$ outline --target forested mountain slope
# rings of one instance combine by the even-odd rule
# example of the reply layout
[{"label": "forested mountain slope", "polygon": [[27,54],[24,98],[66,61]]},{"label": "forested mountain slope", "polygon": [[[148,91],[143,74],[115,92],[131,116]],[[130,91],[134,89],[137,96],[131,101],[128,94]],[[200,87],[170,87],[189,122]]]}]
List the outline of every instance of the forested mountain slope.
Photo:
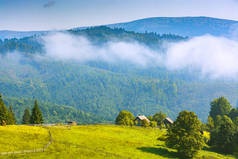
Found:
[{"label": "forested mountain slope", "polygon": [[[237,103],[238,95],[237,82],[221,81],[217,80],[213,81],[198,79],[199,75],[195,73],[191,74],[186,72],[186,70],[176,71],[170,71],[163,67],[157,66],[142,67],[128,63],[122,62],[111,63],[106,61],[94,60],[84,62],[75,60],[63,60],[48,58],[46,49],[43,41],[43,37],[38,36],[24,38],[19,40],[15,39],[0,41],[1,62],[0,73],[0,91],[8,101],[13,98],[26,99],[30,99],[37,98],[43,105],[43,113],[48,121],[64,122],[65,118],[73,120],[80,117],[79,123],[91,123],[97,121],[102,122],[109,121],[113,121],[118,112],[125,109],[131,111],[134,115],[141,114],[150,115],[161,110],[167,113],[170,117],[174,118],[177,112],[186,109],[194,111],[201,117],[205,121],[209,110],[209,103],[213,98],[223,95],[229,98],[233,105]],[[63,32],[78,37],[85,37],[91,42],[93,46],[104,46],[111,42],[122,41],[128,43],[138,43],[151,49],[163,54],[163,44],[167,42],[177,42],[186,41],[187,38],[170,34],[166,35],[161,35],[153,33],[138,33],[126,31],[122,29],[111,29],[107,27],[95,27],[82,30],[71,30]],[[17,104],[17,102],[7,102],[8,107],[11,103],[19,119],[24,108],[29,106],[30,100],[23,104]],[[63,105],[72,106],[67,108],[67,111],[61,110],[61,107],[66,109]],[[58,114],[54,120],[55,110]],[[88,115],[83,115],[79,112],[88,113]],[[69,118],[65,115],[69,112]],[[53,104],[45,104],[43,103],[55,103]],[[105,53],[110,54],[110,52]],[[78,113],[74,115],[78,111]]]}]

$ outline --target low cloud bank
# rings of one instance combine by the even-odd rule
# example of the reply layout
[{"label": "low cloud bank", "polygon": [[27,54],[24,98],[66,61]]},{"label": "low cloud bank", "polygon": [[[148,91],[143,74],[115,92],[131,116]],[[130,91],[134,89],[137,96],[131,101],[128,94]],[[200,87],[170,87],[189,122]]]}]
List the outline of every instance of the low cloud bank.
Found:
[{"label": "low cloud bank", "polygon": [[163,66],[170,70],[178,70],[187,69],[201,72],[201,76],[212,78],[234,78],[238,77],[238,42],[234,39],[230,39],[222,37],[216,37],[208,35],[193,38],[187,41],[168,44],[168,47],[165,53],[157,52],[137,42],[130,43],[124,42],[110,42],[102,46],[95,46],[90,41],[83,37],[79,37],[64,33],[56,33],[44,37],[43,39],[45,48],[48,56],[55,59],[66,60],[75,60],[83,62],[99,60],[109,62],[119,62],[117,61],[127,62],[144,67],[149,66]]},{"label": "low cloud bank", "polygon": [[94,45],[84,37],[79,37],[64,33],[57,33],[44,37],[44,45],[46,50],[47,56],[57,59],[66,60],[77,60],[81,62],[93,61],[98,60],[109,62],[116,62],[120,61],[125,62],[129,62],[136,65],[145,66],[151,65],[152,63],[157,64],[161,59],[157,52],[153,51],[147,47],[140,44],[136,42],[132,43],[122,42],[109,42],[102,46],[96,46]]}]

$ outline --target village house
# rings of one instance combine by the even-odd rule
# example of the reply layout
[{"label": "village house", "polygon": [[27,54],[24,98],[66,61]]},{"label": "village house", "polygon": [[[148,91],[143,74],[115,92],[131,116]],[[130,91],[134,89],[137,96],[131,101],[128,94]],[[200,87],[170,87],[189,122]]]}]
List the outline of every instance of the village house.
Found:
[{"label": "village house", "polygon": [[140,126],[141,125],[141,121],[144,120],[146,120],[149,124],[150,122],[150,121],[147,117],[143,115],[139,115],[139,117],[138,115],[134,121],[136,121],[137,124],[135,125]]},{"label": "village house", "polygon": [[74,121],[70,121],[69,120],[68,125],[76,125],[78,124]]},{"label": "village house", "polygon": [[167,128],[169,127],[174,123],[173,120],[168,117],[167,116],[164,120],[164,123]]}]

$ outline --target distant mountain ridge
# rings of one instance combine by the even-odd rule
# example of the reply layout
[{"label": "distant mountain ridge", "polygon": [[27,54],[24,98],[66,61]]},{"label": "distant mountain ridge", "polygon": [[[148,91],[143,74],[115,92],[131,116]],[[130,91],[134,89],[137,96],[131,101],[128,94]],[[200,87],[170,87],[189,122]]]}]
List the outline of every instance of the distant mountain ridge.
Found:
[{"label": "distant mountain ridge", "polygon": [[229,36],[232,32],[234,29],[238,29],[238,21],[222,19],[206,17],[156,17],[152,18],[147,18],[133,21],[125,23],[120,23],[107,25],[108,27],[115,28],[124,28],[125,30],[139,32],[143,33],[144,32],[155,32],[161,34],[175,34],[179,35],[192,37],[195,36],[199,36],[207,34],[210,34],[216,36]]},{"label": "distant mountain ridge", "polygon": [[[155,32],[161,34],[174,34],[178,35],[191,37],[204,35],[209,34],[216,36],[223,36],[228,37],[232,34],[233,30],[238,30],[238,21],[232,20],[222,19],[207,17],[151,17],[153,18],[148,18],[122,23],[110,24],[105,26],[113,28],[122,28],[128,31],[133,31],[141,33],[148,32]],[[14,31],[0,30],[0,39],[21,38],[29,36],[38,35],[46,33],[51,31],[29,31],[24,32],[20,31]],[[83,27],[73,28],[73,30],[84,29],[92,26],[87,27]]]},{"label": "distant mountain ridge", "polygon": [[41,35],[46,33],[50,31],[16,31],[4,30],[0,30],[0,39],[9,39],[16,38],[18,39],[31,36],[37,35]]}]

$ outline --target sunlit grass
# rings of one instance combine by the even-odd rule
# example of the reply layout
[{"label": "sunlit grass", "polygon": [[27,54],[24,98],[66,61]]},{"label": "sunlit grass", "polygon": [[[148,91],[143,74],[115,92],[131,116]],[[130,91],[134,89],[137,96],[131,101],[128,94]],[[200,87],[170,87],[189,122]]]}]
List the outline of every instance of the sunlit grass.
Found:
[{"label": "sunlit grass", "polygon": [[49,142],[49,134],[47,129],[41,127],[27,126],[17,126],[11,125],[9,126],[0,126],[0,152],[9,152],[23,150],[28,150],[41,148]]},{"label": "sunlit grass", "polygon": [[[174,158],[178,158],[176,150],[167,148],[162,140],[156,140],[159,138],[163,139],[165,134],[166,134],[166,130],[162,130],[155,128],[129,127],[118,126],[112,125],[84,125],[82,126],[60,126],[48,127],[51,131],[53,139],[53,142],[45,152],[39,153],[23,154],[17,155],[13,155],[10,157],[25,158],[30,158],[34,159],[45,158],[49,159],[54,158],[69,158],[76,159],[74,158],[84,159],[89,158],[98,159],[102,159],[106,158],[111,159],[115,159],[119,158],[126,159],[130,158],[133,159],[157,159]],[[47,142],[48,130],[43,128],[35,127],[28,127],[16,126],[16,133],[22,132],[26,131],[26,134],[32,134],[28,136],[32,139],[33,134],[37,134],[43,136],[45,140],[43,141]],[[199,152],[196,158],[205,159],[221,159],[225,158],[234,159],[236,158],[231,156],[226,156],[212,152],[203,150]],[[1,127],[0,130],[4,129],[8,129],[8,127]],[[41,140],[39,137],[34,140]],[[36,129],[40,130],[38,134]]]}]

